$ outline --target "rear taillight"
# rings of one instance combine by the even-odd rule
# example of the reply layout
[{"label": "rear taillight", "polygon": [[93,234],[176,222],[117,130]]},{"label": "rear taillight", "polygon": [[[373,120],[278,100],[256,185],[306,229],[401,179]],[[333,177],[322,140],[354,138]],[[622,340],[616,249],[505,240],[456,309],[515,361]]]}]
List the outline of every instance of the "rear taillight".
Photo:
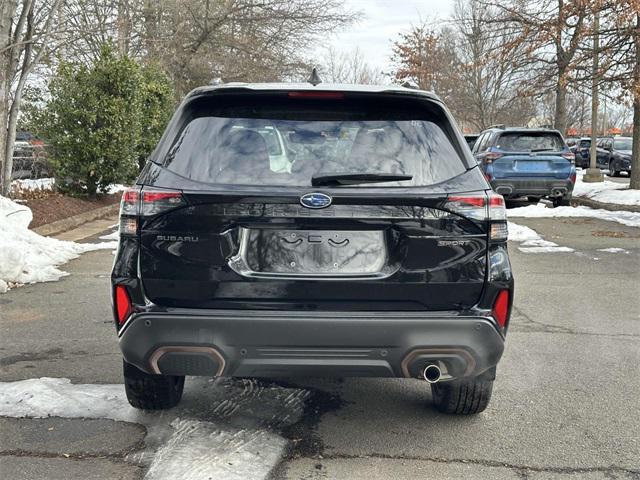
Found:
[{"label": "rear taillight", "polygon": [[573,164],[575,163],[575,154],[570,152],[568,152],[562,154],[562,157],[568,160]]},{"label": "rear taillight", "polygon": [[158,214],[181,206],[185,204],[185,202],[181,191],[150,189],[142,189],[141,210],[142,216],[149,216]]},{"label": "rear taillight", "polygon": [[577,175],[575,171],[573,171],[570,176],[569,178],[570,182],[574,184],[576,183]]},{"label": "rear taillight", "polygon": [[186,204],[181,191],[173,190],[142,188],[137,187],[135,188],[127,189],[123,194],[121,202],[120,215],[120,235],[136,235],[138,227],[138,218],[141,216],[151,216],[168,211]]},{"label": "rear taillight", "polygon": [[132,305],[130,297],[127,291],[125,286],[121,285],[116,285],[115,290],[115,304],[116,316],[119,326],[123,325],[132,313]]},{"label": "rear taillight", "polygon": [[448,197],[445,204],[445,208],[467,218],[480,221],[488,221],[490,230],[490,241],[507,241],[507,233],[506,212],[504,198],[495,192],[491,192],[487,194],[465,195],[456,195]]},{"label": "rear taillight", "polygon": [[510,294],[508,290],[501,290],[498,294],[494,302],[492,310],[492,315],[500,327],[505,328],[508,318]]},{"label": "rear taillight", "polygon": [[484,156],[483,161],[484,164],[490,164],[492,163],[497,159],[503,156],[503,154],[502,153],[494,152],[489,152]]}]

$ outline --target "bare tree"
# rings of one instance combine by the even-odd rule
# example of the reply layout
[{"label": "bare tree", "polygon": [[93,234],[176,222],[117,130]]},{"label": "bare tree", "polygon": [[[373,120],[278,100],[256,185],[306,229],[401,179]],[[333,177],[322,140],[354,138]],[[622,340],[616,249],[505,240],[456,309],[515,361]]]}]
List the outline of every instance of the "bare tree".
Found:
[{"label": "bare tree", "polygon": [[640,0],[591,0],[597,3],[601,13],[600,27],[598,31],[602,44],[601,50],[602,54],[600,74],[600,81],[607,89],[620,88],[619,99],[630,103],[633,108],[633,121],[632,134],[633,138],[632,151],[630,188],[640,189]]},{"label": "bare tree", "polygon": [[[495,6],[500,13],[493,21],[509,28],[505,29],[511,38],[505,46],[513,52],[522,51],[523,55],[513,55],[520,60],[519,68],[535,69],[536,75],[530,77],[527,89],[538,95],[553,90],[555,98],[554,127],[565,133],[567,126],[567,95],[570,87],[574,81],[575,62],[578,49],[585,36],[584,22],[589,13],[589,2],[585,0],[507,0],[500,2],[481,0],[486,7]],[[517,31],[518,35],[513,39],[513,28]]]},{"label": "bare tree", "polygon": [[508,123],[514,125],[524,124],[534,115],[532,103],[517,90],[525,76],[512,59],[524,53],[522,46],[505,48],[505,43],[510,44],[514,42],[516,33],[509,35],[504,25],[499,25],[494,21],[498,15],[496,9],[484,5],[478,0],[458,0],[453,18],[458,34],[456,50],[460,63],[460,83],[458,89],[458,111],[464,114],[464,118],[481,130],[495,123]]},{"label": "bare tree", "polygon": [[58,14],[63,0],[44,1],[32,0],[23,0],[18,4],[14,1],[3,1],[0,11],[0,153],[2,160],[0,171],[0,194],[5,195],[9,193],[13,163],[13,155],[17,122],[23,91],[29,77],[42,58],[50,52],[52,46],[51,37],[59,19]]},{"label": "bare tree", "polygon": [[334,83],[355,84],[380,84],[384,83],[384,78],[383,73],[367,63],[361,51],[357,48],[349,52],[340,52],[330,46],[327,51],[322,60],[320,69],[322,80]]}]

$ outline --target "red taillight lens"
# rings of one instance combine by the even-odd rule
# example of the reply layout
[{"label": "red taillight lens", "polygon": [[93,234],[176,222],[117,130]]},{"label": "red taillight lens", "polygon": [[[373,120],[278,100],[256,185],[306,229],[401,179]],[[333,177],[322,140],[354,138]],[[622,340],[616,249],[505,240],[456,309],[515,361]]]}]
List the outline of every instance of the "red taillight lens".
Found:
[{"label": "red taillight lens", "polygon": [[456,203],[461,206],[476,207],[484,207],[487,199],[483,196],[448,196],[448,202]]},{"label": "red taillight lens", "polygon": [[484,160],[483,160],[485,164],[490,164],[497,159],[503,156],[503,154],[501,153],[494,152],[490,152],[485,155]]},{"label": "red taillight lens", "polygon": [[501,290],[498,294],[495,300],[492,311],[492,315],[500,327],[504,328],[506,324],[508,319],[509,299],[509,295],[510,295],[508,290]]},{"label": "red taillight lens", "polygon": [[568,153],[564,153],[563,152],[562,157],[570,161],[572,164],[575,163],[575,154],[570,152]]},{"label": "red taillight lens", "polygon": [[115,288],[115,299],[116,315],[119,325],[122,326],[126,321],[132,312],[132,304],[128,293],[126,289],[123,285],[117,285]]},{"label": "red taillight lens", "polygon": [[292,91],[288,93],[288,98],[305,99],[330,99],[339,100],[344,99],[344,93],[340,92],[314,91]]},{"label": "red taillight lens", "polygon": [[181,191],[168,190],[150,189],[144,188],[142,192],[141,211],[142,215],[147,216],[153,215],[182,206],[185,202]]},{"label": "red taillight lens", "polygon": [[576,181],[577,175],[575,171],[569,177],[571,183],[574,183],[575,185]]},{"label": "red taillight lens", "polygon": [[140,196],[139,188],[129,188],[123,192],[121,200],[120,211],[120,215],[137,215],[138,211],[138,207]]}]

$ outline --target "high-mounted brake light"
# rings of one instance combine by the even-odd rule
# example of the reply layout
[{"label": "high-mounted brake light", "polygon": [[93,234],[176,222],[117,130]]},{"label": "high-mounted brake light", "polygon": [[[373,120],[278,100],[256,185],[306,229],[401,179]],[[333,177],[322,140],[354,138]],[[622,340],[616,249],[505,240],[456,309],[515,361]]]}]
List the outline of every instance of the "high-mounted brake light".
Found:
[{"label": "high-mounted brake light", "polygon": [[492,315],[500,327],[504,328],[506,325],[508,317],[509,301],[509,295],[510,295],[508,290],[501,290],[498,294],[494,302],[492,310]]},{"label": "high-mounted brake light", "polygon": [[115,290],[115,304],[116,316],[119,326],[123,325],[132,313],[132,305],[131,300],[125,286],[123,285],[116,285]]},{"label": "high-mounted brake light", "polygon": [[317,91],[292,91],[287,93],[289,98],[304,99],[332,99],[337,100],[344,99],[344,93],[340,92]]}]

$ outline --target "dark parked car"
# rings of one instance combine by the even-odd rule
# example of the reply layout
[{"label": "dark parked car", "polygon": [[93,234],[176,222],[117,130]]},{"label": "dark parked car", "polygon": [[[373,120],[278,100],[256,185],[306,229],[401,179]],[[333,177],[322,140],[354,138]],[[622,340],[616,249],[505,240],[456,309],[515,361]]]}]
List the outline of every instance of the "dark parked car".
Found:
[{"label": "dark parked car", "polygon": [[575,154],[575,164],[577,167],[588,168],[590,163],[590,154],[591,138],[585,137],[580,139],[574,146],[570,147],[570,151]]},{"label": "dark parked car", "polygon": [[[472,414],[484,410],[490,399],[498,361],[502,355],[513,296],[513,282],[507,249],[507,228],[503,197],[492,192],[446,107],[434,94],[400,87],[354,87],[260,84],[232,84],[197,88],[184,99],[134,186],[122,195],[120,241],[111,277],[114,318],[124,359],[125,390],[132,406],[144,409],[167,409],[179,403],[186,375],[257,377],[317,376],[369,376],[419,379],[431,385],[434,406],[447,413]],[[266,135],[275,135],[284,142],[274,159]],[[284,151],[291,168],[282,168]]]},{"label": "dark parked car", "polygon": [[470,150],[472,150],[479,136],[479,134],[464,134],[465,141],[466,141],[468,145]]},{"label": "dark parked car", "polygon": [[631,161],[632,141],[632,137],[616,137],[612,138],[604,138],[600,139],[597,145],[597,160],[598,166],[602,169],[609,170],[609,175],[613,177],[619,176],[621,172],[627,172],[630,176],[631,170]]},{"label": "dark parked car", "polygon": [[482,168],[488,181],[496,192],[508,198],[528,197],[532,201],[545,197],[551,198],[555,206],[569,205],[576,179],[576,172],[573,153],[568,148],[560,132],[550,129],[500,128],[493,128],[482,132],[473,150],[475,158]]}]

